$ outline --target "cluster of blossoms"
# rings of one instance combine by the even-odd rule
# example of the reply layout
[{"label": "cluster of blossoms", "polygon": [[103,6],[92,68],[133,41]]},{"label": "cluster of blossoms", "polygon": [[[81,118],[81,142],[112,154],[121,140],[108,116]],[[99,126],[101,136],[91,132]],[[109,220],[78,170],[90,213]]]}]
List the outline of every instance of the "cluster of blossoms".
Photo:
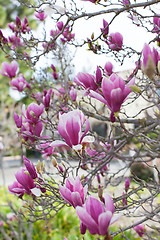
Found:
[{"label": "cluster of blossoms", "polygon": [[95,98],[100,101],[106,105],[107,105],[111,112],[111,121],[114,122],[115,120],[115,114],[119,112],[122,104],[127,98],[127,97],[132,91],[130,87],[134,85],[135,84],[135,80],[133,77],[125,86],[125,81],[120,77],[113,73],[108,77],[110,78],[104,77],[102,79],[102,73],[101,73],[99,68],[97,68],[96,75],[96,77],[87,73],[80,73],[75,77],[74,82],[82,86],[86,89],[86,91],[91,97]]},{"label": "cluster of blossoms", "polygon": [[8,62],[3,62],[1,66],[2,68],[2,70],[0,70],[0,73],[4,76],[8,77],[10,80],[10,86],[14,89],[20,92],[24,91],[25,87],[26,88],[30,89],[31,87],[30,85],[26,80],[23,74],[19,74],[20,75],[16,77],[17,73],[18,74],[19,70],[19,66],[17,62],[16,61],[12,61],[11,64],[7,63]]},{"label": "cluster of blossoms", "polygon": [[57,36],[61,31],[63,31],[62,34],[63,37],[60,38],[62,43],[65,44],[66,42],[70,42],[73,38],[74,40],[75,34],[71,32],[71,29],[69,25],[68,25],[65,27],[63,22],[61,21],[57,23],[57,30],[51,30],[50,34],[53,38]]},{"label": "cluster of blossoms", "polygon": [[113,50],[118,51],[122,49],[123,41],[123,37],[119,32],[113,33],[111,33],[108,37],[109,31],[109,26],[107,21],[103,19],[103,28],[101,28],[101,31],[106,42],[111,50]]},{"label": "cluster of blossoms", "polygon": [[23,168],[17,171],[17,172],[15,175],[17,181],[16,181],[11,185],[8,186],[10,193],[14,194],[19,197],[22,198],[25,193],[28,195],[32,195],[39,196],[46,191],[45,188],[42,188],[35,184],[39,181],[39,180],[37,172],[32,162],[30,162],[25,156],[24,158],[24,162],[25,168]]},{"label": "cluster of blossoms", "polygon": [[33,103],[31,103],[27,108],[27,110],[25,110],[25,105],[23,105],[22,111],[22,115],[18,116],[18,114],[16,113],[14,113],[14,118],[17,128],[19,128],[18,134],[26,141],[30,140],[32,144],[35,140],[36,142],[37,138],[42,138],[41,134],[42,134],[43,127],[43,123],[41,119],[41,116],[44,110],[44,108],[43,104],[37,105],[39,104]]},{"label": "cluster of blossoms", "polygon": [[9,23],[8,26],[14,34],[14,35],[9,36],[8,39],[4,37],[4,36],[1,30],[0,31],[0,39],[2,44],[11,44],[11,49],[14,50],[19,47],[25,46],[24,45],[23,41],[22,43],[21,40],[20,35],[23,34],[29,33],[31,29],[30,29],[27,17],[24,17],[24,19],[23,23],[17,15],[15,23],[13,22]]},{"label": "cluster of blossoms", "polygon": [[66,183],[65,187],[63,186],[59,186],[59,188],[61,195],[65,201],[74,207],[78,216],[81,221],[80,226],[81,234],[85,234],[87,228],[89,230],[90,234],[95,235],[93,234],[98,234],[104,236],[108,234],[108,229],[110,225],[116,221],[119,217],[120,216],[117,217],[113,216],[114,212],[114,204],[112,199],[107,193],[103,199],[103,202],[102,202],[94,197],[90,196],[87,197],[87,186],[83,187],[81,181],[79,177],[77,177],[75,181],[71,178],[66,179]]}]

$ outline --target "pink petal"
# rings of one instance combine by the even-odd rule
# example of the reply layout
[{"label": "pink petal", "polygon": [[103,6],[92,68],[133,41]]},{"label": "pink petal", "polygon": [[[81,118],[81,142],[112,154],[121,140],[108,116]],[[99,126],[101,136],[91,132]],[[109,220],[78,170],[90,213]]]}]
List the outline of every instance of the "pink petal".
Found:
[{"label": "pink petal", "polygon": [[109,194],[105,194],[105,204],[107,211],[113,212],[111,213],[113,214],[115,209],[113,201],[110,195]]},{"label": "pink petal", "polygon": [[79,218],[83,223],[88,228],[95,230],[95,233],[98,232],[98,226],[94,220],[88,213],[85,209],[85,208],[79,206],[77,207],[76,208],[76,212]]},{"label": "pink petal", "polygon": [[105,235],[107,233],[109,225],[110,225],[110,222],[112,217],[112,213],[110,211],[106,211],[108,212],[105,212],[101,214],[100,215],[98,219],[98,221],[99,231],[100,235]]}]

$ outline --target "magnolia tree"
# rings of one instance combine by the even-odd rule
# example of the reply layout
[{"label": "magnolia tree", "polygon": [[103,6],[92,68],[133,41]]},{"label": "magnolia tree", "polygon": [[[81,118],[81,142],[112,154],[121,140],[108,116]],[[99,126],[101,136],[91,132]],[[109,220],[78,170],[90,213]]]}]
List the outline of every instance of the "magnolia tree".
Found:
[{"label": "magnolia tree", "polygon": [[[73,207],[80,221],[80,231],[84,240],[86,231],[95,236],[94,239],[112,239],[119,234],[125,238],[125,231],[131,229],[136,235],[145,239],[157,239],[159,230],[159,220],[160,216],[159,197],[160,190],[158,161],[160,147],[159,140],[160,126],[159,83],[160,69],[159,60],[160,26],[159,1],[119,1],[92,0],[84,1],[65,0],[59,1],[19,1],[21,5],[35,10],[33,18],[39,23],[39,28],[36,32],[31,29],[27,18],[21,19],[17,16],[14,22],[8,23],[9,32],[0,31],[1,49],[7,56],[10,61],[1,63],[1,74],[7,78],[10,87],[26,94],[33,101],[27,106],[23,106],[20,114],[15,112],[13,117],[16,125],[19,139],[25,147],[40,152],[45,162],[39,161],[36,166],[24,155],[24,166],[15,175],[16,180],[8,188],[11,193],[24,200],[28,210],[23,216],[26,221],[36,221],[43,218],[47,223],[63,206]],[[105,62],[101,67],[98,62],[94,73],[88,72],[75,72],[71,65],[71,61],[73,49],[86,49],[96,55],[108,56],[110,61]],[[122,18],[126,21],[130,20],[130,26],[145,32],[145,36],[142,49],[137,50],[134,43],[124,44],[128,36],[127,29],[125,34],[113,30],[117,20],[120,27]],[[82,29],[86,28],[89,35],[90,26],[86,24],[98,18],[94,27],[94,33],[82,39],[76,36],[77,24],[83,22]],[[108,132],[102,136],[93,131],[94,120],[107,124]],[[116,68],[117,62],[121,65],[128,63],[129,71],[122,75]],[[26,65],[26,76],[22,75],[19,66],[19,61],[24,61]],[[117,231],[111,231],[110,227],[114,222],[117,227]],[[31,78],[27,77],[30,70],[33,74]],[[130,67],[130,61],[135,63],[134,67]],[[142,40],[137,34],[137,41]],[[111,62],[116,61],[115,66]]]}]

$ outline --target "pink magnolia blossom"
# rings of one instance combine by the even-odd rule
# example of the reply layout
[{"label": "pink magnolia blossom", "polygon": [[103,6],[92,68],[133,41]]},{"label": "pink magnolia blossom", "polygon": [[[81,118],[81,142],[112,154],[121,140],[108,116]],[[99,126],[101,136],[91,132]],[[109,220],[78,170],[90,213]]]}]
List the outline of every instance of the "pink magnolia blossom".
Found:
[{"label": "pink magnolia blossom", "polygon": [[128,0],[124,0],[122,1],[123,5],[128,6],[130,3],[130,1]]},{"label": "pink magnolia blossom", "polygon": [[114,113],[119,112],[121,107],[121,106],[126,99],[129,94],[132,90],[131,90],[130,86],[135,84],[135,80],[134,78],[129,81],[127,85],[125,85],[125,81],[120,77],[113,73],[109,78],[104,77],[102,81],[102,86],[101,84],[102,90],[102,95],[99,93],[92,91],[91,90],[90,96],[95,98],[107,105],[111,111],[111,121],[114,122],[115,120],[115,118]]},{"label": "pink magnolia blossom", "polygon": [[29,176],[26,172],[26,168],[21,168],[23,169],[18,170],[15,175],[16,178],[18,182],[19,183],[23,186],[27,194],[31,194],[31,189],[36,187],[35,183],[34,182],[34,181],[31,176]]},{"label": "pink magnolia blossom", "polygon": [[130,180],[127,176],[127,178],[125,182],[125,191],[127,192],[130,186]]},{"label": "pink magnolia blossom", "polygon": [[17,74],[19,70],[19,66],[17,62],[16,61],[12,61],[11,64],[7,63],[8,62],[3,62],[1,66],[2,67],[2,71],[1,69],[0,72],[3,76],[9,77],[7,78],[14,78]]},{"label": "pink magnolia blossom", "polygon": [[143,50],[142,49],[143,59],[143,66],[145,74],[150,78],[152,78],[155,73],[157,65],[158,65],[158,61],[160,60],[160,55],[156,49],[154,47],[152,51],[151,50],[148,44],[145,44]]},{"label": "pink magnolia blossom", "polygon": [[13,89],[18,90],[20,92],[22,92],[27,86],[27,88],[31,88],[29,83],[28,83],[24,77],[24,75],[23,74],[19,74],[19,76],[17,78],[13,79],[10,81],[10,85],[11,85]]},{"label": "pink magnolia blossom", "polygon": [[[74,149],[75,150],[80,150],[82,147],[82,143],[90,142],[94,142],[93,137],[87,136],[86,135],[89,130],[90,126],[89,122],[88,120],[80,110],[76,109],[67,113],[60,114],[59,117],[58,131],[61,136],[65,141],[65,142],[58,140],[53,142],[52,145],[53,146],[68,146]],[[85,129],[83,133],[82,129]],[[86,127],[85,125],[86,123]]]},{"label": "pink magnolia blossom", "polygon": [[132,228],[137,232],[137,233],[141,238],[144,234],[146,230],[145,229],[143,225],[144,224],[140,224]]},{"label": "pink magnolia blossom", "polygon": [[122,49],[123,41],[123,36],[118,32],[114,33],[112,33],[109,35],[107,43],[110,49],[117,51],[121,50]]},{"label": "pink magnolia blossom", "polygon": [[40,117],[44,111],[44,107],[43,104],[37,105],[39,104],[34,103],[30,103],[32,104],[29,104],[26,111],[25,110],[25,104],[23,107],[22,112],[23,110],[23,115],[25,116],[27,121],[33,123],[37,123],[39,121]]},{"label": "pink magnolia blossom", "polygon": [[54,90],[50,89],[45,93],[44,91],[43,103],[46,110],[48,110],[50,106],[51,96],[52,98],[53,91]]},{"label": "pink magnolia blossom", "polygon": [[18,129],[19,128],[22,126],[22,116],[18,116],[18,115],[15,111],[14,113],[14,120]]},{"label": "pink magnolia blossom", "polygon": [[13,31],[11,32],[16,32],[16,26],[14,22],[10,22],[12,23],[8,23],[8,27]]},{"label": "pink magnolia blossom", "polygon": [[38,177],[36,169],[32,162],[24,156],[23,155],[24,164],[32,179],[36,179]]},{"label": "pink magnolia blossom", "polygon": [[8,41],[11,45],[11,49],[13,50],[17,48],[17,47],[21,47],[24,46],[24,43],[22,43],[20,38],[15,35],[11,36],[9,36],[8,39]]},{"label": "pink magnolia blossom", "polygon": [[[108,36],[109,30],[108,22],[103,19],[103,28],[101,28],[101,32],[103,33],[104,38],[106,38],[107,34]],[[108,27],[107,28],[107,26],[108,26]]]},{"label": "pink magnolia blossom", "polygon": [[76,101],[77,96],[77,92],[75,88],[72,86],[70,92],[69,93],[72,101]]},{"label": "pink magnolia blossom", "polygon": [[148,44],[145,44],[143,50],[142,49],[143,59],[143,64],[146,69],[149,59],[149,57],[151,57],[155,65],[156,67],[158,63],[158,62],[160,59],[160,55],[156,49],[154,47],[152,51],[151,50]]},{"label": "pink magnolia blossom", "polygon": [[154,27],[153,32],[157,33],[158,35],[160,32],[160,14],[159,17],[153,17],[153,22],[155,26]]},{"label": "pink magnolia blossom", "polygon": [[59,21],[57,24],[57,28],[61,31],[62,30],[64,25],[62,21]]},{"label": "pink magnolia blossom", "polygon": [[0,31],[0,41],[4,44],[8,43],[8,42],[7,38],[5,38],[1,30]]},{"label": "pink magnolia blossom", "polygon": [[96,79],[93,75],[86,73],[79,72],[75,78],[74,77],[74,82],[81,86],[86,90],[85,95],[87,95],[88,94],[90,90],[92,90],[96,91],[98,87],[97,82],[96,84]]},{"label": "pink magnolia blossom", "polygon": [[66,180],[66,184],[65,187],[60,185],[59,188],[59,190],[61,195],[64,200],[75,208],[78,206],[82,206],[85,202],[85,201],[87,194],[87,186],[83,187],[81,183],[80,177],[78,175],[75,180],[71,178],[69,178]]},{"label": "pink magnolia blossom", "polygon": [[83,230],[83,235],[85,232],[85,228],[88,228],[89,232],[93,235],[96,234],[103,235],[103,236],[107,234],[109,226],[117,220],[118,218],[113,217],[114,209],[114,204],[112,198],[107,194],[106,194],[104,199],[105,203],[104,205],[101,201],[100,201],[94,197],[90,196],[87,199],[84,205],[85,206],[77,206],[76,208],[76,212],[78,216],[81,221],[81,230]]},{"label": "pink magnolia blossom", "polygon": [[44,21],[44,20],[47,16],[43,10],[39,10],[38,12],[34,12],[34,16],[40,20],[40,21]]},{"label": "pink magnolia blossom", "polygon": [[110,76],[113,72],[113,64],[110,62],[106,62],[104,69],[104,73],[108,76]]},{"label": "pink magnolia blossom", "polygon": [[[125,196],[122,200],[123,205],[125,206],[129,203],[127,203],[127,198]],[[122,195],[123,196],[127,193],[123,192]]]},{"label": "pink magnolia blossom", "polygon": [[13,184],[9,185],[8,188],[9,192],[21,198],[25,193],[26,192],[24,188],[19,182],[15,181],[14,180]]}]

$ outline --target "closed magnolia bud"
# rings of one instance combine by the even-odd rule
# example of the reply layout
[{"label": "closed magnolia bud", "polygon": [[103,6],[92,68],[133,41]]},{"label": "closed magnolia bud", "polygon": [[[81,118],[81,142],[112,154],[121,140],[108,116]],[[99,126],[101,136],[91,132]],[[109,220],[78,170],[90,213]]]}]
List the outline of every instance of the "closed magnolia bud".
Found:
[{"label": "closed magnolia bud", "polygon": [[148,77],[149,79],[153,79],[153,77],[155,74],[156,67],[154,62],[151,56],[149,54],[148,59],[148,61],[146,67],[144,68],[144,72]]},{"label": "closed magnolia bud", "polygon": [[36,166],[37,172],[41,174],[42,170],[41,163],[39,159],[38,162]]},{"label": "closed magnolia bud", "polygon": [[51,161],[53,165],[53,166],[57,168],[58,165],[56,160],[55,157],[52,157]]},{"label": "closed magnolia bud", "polygon": [[101,200],[103,195],[103,190],[101,186],[99,184],[98,189],[98,196]]}]

